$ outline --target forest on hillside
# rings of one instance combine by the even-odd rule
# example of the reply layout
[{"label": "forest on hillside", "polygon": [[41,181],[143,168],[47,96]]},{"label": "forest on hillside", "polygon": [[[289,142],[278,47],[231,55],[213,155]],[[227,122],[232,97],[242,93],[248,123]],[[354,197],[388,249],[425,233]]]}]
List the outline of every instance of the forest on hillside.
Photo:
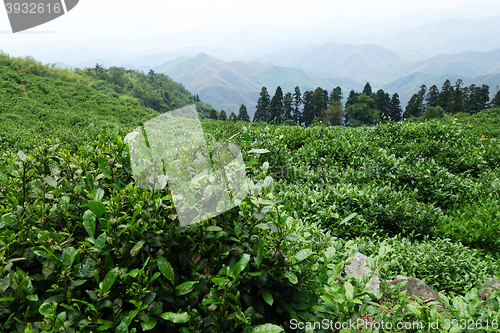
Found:
[{"label": "forest on hillside", "polygon": [[[453,87],[448,79],[443,84],[441,92],[435,84],[428,89],[424,84],[411,98],[403,111],[397,92],[391,96],[382,89],[374,92],[369,82],[366,83],[362,92],[351,91],[342,105],[343,93],[341,87],[337,86],[330,92],[319,87],[312,91],[301,92],[297,86],[293,94],[289,92],[284,94],[280,86],[276,88],[275,94],[271,97],[266,87],[262,87],[258,101],[253,121],[256,122],[261,121],[274,124],[284,124],[291,125],[300,124],[307,127],[316,122],[334,126],[341,125],[354,127],[365,125],[372,125],[389,120],[397,122],[405,119],[416,118],[428,119],[443,117],[445,113],[453,114],[460,113],[473,114],[492,107],[500,106],[500,90],[490,102],[488,85],[477,86],[473,84],[464,87],[460,78]],[[242,104],[238,115],[232,113],[228,119],[223,109],[219,115],[213,110],[210,115],[210,119],[250,121],[248,115],[246,107]]]}]

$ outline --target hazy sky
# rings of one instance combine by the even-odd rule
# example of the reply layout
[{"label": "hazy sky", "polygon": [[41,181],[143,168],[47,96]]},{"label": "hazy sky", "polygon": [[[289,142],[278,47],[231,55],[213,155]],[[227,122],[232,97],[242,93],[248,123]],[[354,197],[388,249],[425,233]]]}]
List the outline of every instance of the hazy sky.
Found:
[{"label": "hazy sky", "polygon": [[[13,40],[4,34],[11,29],[5,9],[0,11],[0,40],[8,38],[10,42],[32,40],[40,40],[45,37],[32,35],[36,32],[48,31],[55,32],[56,36],[51,36],[51,39],[66,39],[73,34],[92,39],[113,37],[133,32],[143,34],[149,31],[154,34],[161,28],[167,31],[181,33],[183,29],[201,29],[208,26],[233,25],[244,28],[249,26],[264,25],[272,25],[282,27],[291,27],[316,24],[333,18],[338,15],[353,16],[363,16],[378,20],[401,15],[408,12],[425,8],[446,9],[465,3],[484,2],[482,3],[500,4],[500,0],[383,0],[379,1],[367,0],[285,0],[254,0],[250,1],[218,0],[165,1],[161,0],[81,0],[77,6],[65,16],[30,30],[28,38],[18,34]],[[485,15],[493,15],[496,13],[485,13]],[[95,35],[99,30],[102,35]]]},{"label": "hazy sky", "polygon": [[142,51],[146,44],[149,49],[167,50],[185,46],[202,45],[204,41],[217,45],[217,37],[223,39],[240,30],[257,30],[266,31],[266,27],[285,28],[317,25],[341,15],[352,17],[366,17],[377,20],[400,16],[408,12],[427,8],[440,9],[448,9],[461,4],[480,2],[496,5],[495,10],[475,14],[483,17],[495,15],[500,15],[500,0],[383,0],[379,1],[367,0],[254,0],[250,1],[216,0],[167,1],[162,0],[81,0],[75,8],[64,16],[28,31],[12,34],[5,8],[0,10],[0,49],[17,56],[14,44],[23,44],[23,52],[29,52],[30,42],[38,51],[47,42],[55,51],[54,42],[67,42],[74,47],[78,45],[95,49],[113,48],[119,41],[131,51]]}]

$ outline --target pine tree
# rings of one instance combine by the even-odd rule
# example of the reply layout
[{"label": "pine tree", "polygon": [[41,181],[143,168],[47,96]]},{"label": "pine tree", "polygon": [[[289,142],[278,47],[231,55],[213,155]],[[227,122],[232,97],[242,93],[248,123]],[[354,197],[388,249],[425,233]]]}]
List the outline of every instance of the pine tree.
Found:
[{"label": "pine tree", "polygon": [[294,107],[293,112],[293,118],[294,124],[297,124],[301,122],[301,120],[302,116],[299,108],[302,103],[302,99],[300,90],[298,86],[296,86],[295,89],[293,96],[293,103]]},{"label": "pine tree", "polygon": [[227,115],[225,111],[223,110],[222,109],[219,116],[219,120],[226,121],[227,119]]},{"label": "pine tree", "polygon": [[381,88],[380,90],[378,90],[374,97],[374,105],[377,110],[379,110],[381,115],[382,119],[387,119],[387,120],[391,119],[390,117],[389,110],[391,102],[391,99],[389,94],[384,92]]},{"label": "pine tree", "polygon": [[266,87],[262,87],[262,89],[260,93],[260,96],[257,103],[256,111],[254,117],[254,122],[263,121],[268,122],[269,118],[269,111],[270,97]]},{"label": "pine tree", "polygon": [[305,126],[310,126],[314,120],[314,116],[313,112],[314,112],[312,100],[312,93],[311,91],[308,91],[304,92],[302,100],[303,104],[302,118],[300,122],[305,124]]},{"label": "pine tree", "polygon": [[351,90],[345,104],[346,108],[350,105],[354,105],[356,102],[357,97],[361,94],[357,93],[353,90]]},{"label": "pine tree", "polygon": [[322,122],[331,126],[336,126],[340,125],[342,121],[345,116],[345,110],[341,102],[333,99],[327,109],[322,111],[319,118]]},{"label": "pine tree", "polygon": [[219,120],[217,119],[219,118],[217,113],[215,109],[212,109],[210,112],[209,119],[215,120]]},{"label": "pine tree", "polygon": [[442,87],[441,91],[438,96],[438,100],[437,104],[443,108],[445,112],[451,112],[453,100],[453,89],[449,80],[447,79],[444,83]]},{"label": "pine tree", "polygon": [[458,79],[455,85],[453,92],[453,96],[451,108],[450,112],[453,113],[459,113],[464,111],[464,99],[465,101],[464,91],[461,87],[463,83],[461,79]]},{"label": "pine tree", "polygon": [[373,125],[377,124],[380,120],[380,112],[376,109],[370,107],[373,103],[373,98],[372,98],[364,93],[362,93],[357,99],[355,104],[347,106],[346,119],[350,126],[354,127],[358,126],[367,125]]},{"label": "pine tree", "polygon": [[372,89],[369,83],[370,82],[367,82],[364,87],[363,91],[361,92],[363,93],[370,97],[371,97],[372,93]]},{"label": "pine tree", "polygon": [[237,117],[235,113],[233,112],[232,111],[229,117],[229,121],[233,122],[234,124],[237,120]]},{"label": "pine tree", "polygon": [[392,97],[389,109],[389,116],[391,120],[396,122],[401,121],[402,115],[402,110],[399,98],[399,96],[396,92]]},{"label": "pine tree", "polygon": [[340,86],[338,86],[334,88],[330,94],[329,104],[331,104],[335,101],[341,101],[343,97],[342,90]]},{"label": "pine tree", "polygon": [[425,97],[425,104],[427,108],[431,107],[435,107],[438,105],[438,101],[439,91],[436,85],[432,85],[427,93]]},{"label": "pine tree", "polygon": [[468,88],[468,92],[467,105],[466,112],[473,114],[481,111],[487,108],[489,100],[489,86],[483,84],[482,87],[478,87],[473,84]]},{"label": "pine tree", "polygon": [[500,107],[500,90],[498,90],[490,104],[493,107]]},{"label": "pine tree", "polygon": [[422,99],[420,94],[417,93],[412,96],[407,105],[403,114],[404,119],[407,119],[411,117],[419,117],[423,114]]},{"label": "pine tree", "polygon": [[237,120],[238,120],[246,122],[250,122],[250,118],[248,114],[246,106],[243,104],[242,103],[239,109],[239,115],[238,113]]},{"label": "pine tree", "polygon": [[324,90],[320,87],[317,87],[314,92],[313,92],[311,97],[312,101],[311,117],[311,121],[314,121],[315,118],[319,118],[319,117],[322,112],[322,111],[327,109],[328,96],[328,92]]},{"label": "pine tree", "polygon": [[283,94],[282,90],[280,86],[278,86],[274,95],[271,100],[270,107],[270,123],[281,123],[283,120]]},{"label": "pine tree", "polygon": [[292,104],[293,103],[292,98],[292,94],[289,92],[287,92],[284,97],[283,99],[284,117],[284,121],[288,123],[292,122],[293,125],[293,118],[292,113],[293,109]]}]

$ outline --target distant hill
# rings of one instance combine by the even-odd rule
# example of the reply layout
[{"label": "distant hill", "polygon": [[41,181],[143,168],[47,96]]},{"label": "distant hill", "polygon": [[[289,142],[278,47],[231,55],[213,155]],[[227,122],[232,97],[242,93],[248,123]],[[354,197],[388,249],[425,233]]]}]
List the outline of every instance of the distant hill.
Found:
[{"label": "distant hill", "polygon": [[377,43],[397,52],[407,50],[416,50],[425,56],[430,57],[439,54],[445,54],[465,52],[470,50],[486,52],[500,48],[500,16],[493,16],[486,18],[476,19],[452,18],[422,25],[384,39],[377,40]]},{"label": "distant hill", "polygon": [[256,61],[236,61],[228,62],[212,57],[204,52],[194,57],[183,57],[171,60],[156,68],[155,71],[164,73],[181,83],[203,100],[218,109],[223,109],[228,113],[237,112],[241,104],[245,104],[252,118],[262,85],[266,86],[272,95],[277,86],[281,86],[284,92],[293,92],[294,86],[299,86],[301,91],[310,90],[320,87],[330,90],[337,86],[341,86],[345,94],[351,89],[362,89],[361,84],[353,80],[337,78],[329,78],[316,74],[308,73],[298,68],[282,67],[268,63]]},{"label": "distant hill", "polygon": [[408,67],[408,71],[413,72],[417,72],[422,71],[442,74],[447,73],[455,73],[470,77],[496,73],[500,72],[500,49],[487,52],[473,52],[471,51],[454,54],[444,54],[433,57],[429,59],[412,64]]},{"label": "distant hill", "polygon": [[469,86],[472,84],[479,86],[485,84],[490,87],[490,98],[493,98],[497,88],[500,84],[500,73],[483,75],[472,77],[467,77],[453,73],[444,73],[440,74],[436,73],[420,72],[416,72],[400,78],[381,87],[385,91],[392,94],[397,92],[400,97],[401,105],[406,105],[412,95],[418,91],[421,85],[425,84],[428,89],[433,85],[435,85],[441,90],[443,84],[448,78],[453,86],[458,79],[462,79],[464,86]]},{"label": "distant hill", "polygon": [[335,77],[346,78],[357,81],[364,82],[368,81],[374,84],[382,84],[398,78],[405,73],[407,67],[414,62],[390,50],[379,45],[371,44],[358,45],[344,44],[326,43],[317,45],[307,45],[300,47],[288,47],[258,58],[257,60],[270,62],[282,66],[296,67],[306,71],[320,74],[329,77]]}]

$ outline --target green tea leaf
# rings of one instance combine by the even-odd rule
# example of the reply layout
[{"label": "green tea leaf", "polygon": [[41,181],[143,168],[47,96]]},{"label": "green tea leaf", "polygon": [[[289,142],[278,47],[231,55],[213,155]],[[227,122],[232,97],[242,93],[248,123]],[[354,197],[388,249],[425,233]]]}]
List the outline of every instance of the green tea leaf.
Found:
[{"label": "green tea leaf", "polygon": [[31,301],[38,301],[38,295],[34,294],[35,295],[30,295],[26,296],[27,299]]},{"label": "green tea leaf", "polygon": [[357,215],[357,213],[353,213],[351,214],[342,221],[339,225],[341,225],[345,224]]},{"label": "green tea leaf", "polygon": [[294,256],[298,263],[308,258],[314,252],[310,249],[305,249],[300,251]]},{"label": "green tea leaf", "polygon": [[11,297],[5,296],[0,298],[0,302],[5,302],[12,301],[16,299],[15,297]]},{"label": "green tea leaf", "polygon": [[192,291],[193,290],[193,286],[199,282],[197,281],[188,281],[176,286],[176,290],[178,290],[177,295],[178,296],[184,295]]},{"label": "green tea leaf", "polygon": [[19,151],[17,155],[18,155],[18,156],[23,162],[26,161],[27,157],[24,153],[25,152]]},{"label": "green tea leaf", "polygon": [[54,314],[54,310],[51,304],[47,303],[44,303],[40,305],[39,309],[39,313],[45,317],[48,317]]},{"label": "green tea leaf", "polygon": [[117,278],[118,274],[118,266],[107,273],[101,284],[102,284],[101,288],[106,291],[110,291],[109,290],[112,286]]},{"label": "green tea leaf", "polygon": [[282,327],[272,324],[264,324],[252,328],[250,331],[250,333],[278,333],[285,332],[285,331]]},{"label": "green tea leaf", "polygon": [[105,245],[106,245],[106,239],[107,237],[106,233],[101,233],[103,234],[99,235],[95,242],[95,247],[101,251],[103,250]]},{"label": "green tea leaf", "polygon": [[204,230],[216,232],[223,230],[221,227],[213,225],[209,226]]},{"label": "green tea leaf", "polygon": [[257,248],[257,254],[254,260],[257,266],[258,268],[262,262],[264,255],[264,251],[265,253],[264,247],[265,239],[263,238],[262,237],[259,241]]},{"label": "green tea leaf", "polygon": [[174,272],[172,268],[170,263],[168,262],[166,258],[162,257],[159,257],[157,260],[158,267],[161,273],[173,284],[174,284]]},{"label": "green tea leaf", "polygon": [[46,278],[54,271],[55,267],[55,261],[51,259],[46,259],[43,264],[42,271],[43,276]]},{"label": "green tea leaf", "polygon": [[336,252],[336,248],[334,247],[328,247],[325,251],[324,255],[326,260],[329,261],[333,260]]},{"label": "green tea leaf", "polygon": [[346,282],[344,285],[346,297],[349,302],[353,301],[354,293],[354,288],[350,282]]},{"label": "green tea leaf", "polygon": [[271,307],[273,304],[274,300],[272,294],[267,291],[266,291],[263,293],[263,297],[266,303],[268,303]]},{"label": "green tea leaf", "polygon": [[0,280],[0,289],[3,293],[9,287],[10,283],[10,279],[9,277],[5,277],[1,279]]},{"label": "green tea leaf", "polygon": [[292,272],[291,271],[287,271],[282,275],[285,277],[289,280],[289,282],[293,284],[297,284],[298,283],[298,279],[296,275]]},{"label": "green tea leaf", "polygon": [[141,322],[141,325],[144,331],[150,330],[154,328],[156,326],[157,322],[157,320],[155,318],[151,317],[150,316],[149,321],[143,322]]},{"label": "green tea leaf", "polygon": [[245,253],[237,263],[235,264],[234,269],[234,273],[235,277],[238,277],[241,272],[246,268],[249,262],[251,257],[250,255]]},{"label": "green tea leaf", "polygon": [[107,178],[111,178],[111,171],[110,166],[108,162],[104,157],[105,156],[100,155],[98,158],[98,165],[99,169]]},{"label": "green tea leaf", "polygon": [[145,241],[143,240],[139,240],[130,251],[130,253],[132,256],[136,256],[137,254],[145,243]]},{"label": "green tea leaf", "polygon": [[196,203],[197,199],[196,198],[192,193],[188,192],[186,193],[185,194],[185,198],[191,202],[192,203]]},{"label": "green tea leaf", "polygon": [[255,153],[260,154],[269,153],[270,151],[266,149],[253,149],[247,152],[250,153]]},{"label": "green tea leaf", "polygon": [[92,237],[94,237],[95,233],[95,229],[96,225],[95,216],[93,212],[89,210],[86,210],[83,217],[83,225],[88,234]]},{"label": "green tea leaf", "polygon": [[105,212],[106,210],[106,209],[105,205],[100,202],[96,201],[91,201],[88,206],[89,206],[89,209],[99,218],[101,218]]},{"label": "green tea leaf", "polygon": [[47,177],[43,177],[43,181],[50,186],[54,188],[58,187],[57,186],[57,181],[51,176],[45,176]]},{"label": "green tea leaf", "polygon": [[187,323],[190,319],[190,317],[188,313],[186,312],[180,313],[166,312],[159,315],[162,319],[163,319],[171,321],[175,323]]}]

